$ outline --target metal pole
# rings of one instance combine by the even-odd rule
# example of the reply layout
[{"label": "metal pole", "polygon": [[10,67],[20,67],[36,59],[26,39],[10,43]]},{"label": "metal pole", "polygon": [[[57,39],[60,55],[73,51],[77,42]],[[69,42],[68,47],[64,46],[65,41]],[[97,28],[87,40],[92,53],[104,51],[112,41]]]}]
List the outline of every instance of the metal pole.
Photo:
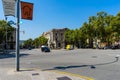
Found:
[{"label": "metal pole", "polygon": [[[8,50],[7,45],[8,47],[7,42],[7,24],[6,27],[6,54],[7,52],[7,48]],[[7,17],[5,17],[6,22],[7,21]]]},{"label": "metal pole", "polygon": [[20,20],[20,0],[17,0],[17,22],[16,35],[16,71],[19,71],[19,32],[20,28],[19,30],[20,26],[19,24]]}]

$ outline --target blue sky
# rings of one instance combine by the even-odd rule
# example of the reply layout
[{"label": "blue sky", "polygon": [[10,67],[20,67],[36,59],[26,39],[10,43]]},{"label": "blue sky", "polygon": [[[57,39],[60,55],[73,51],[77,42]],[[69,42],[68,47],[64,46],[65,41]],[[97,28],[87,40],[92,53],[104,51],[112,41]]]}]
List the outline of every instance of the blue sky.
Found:
[{"label": "blue sky", "polygon": [[[104,11],[108,13],[108,14],[115,15],[120,11],[120,0],[22,0],[22,1],[34,3],[33,21],[27,20],[23,20],[22,18],[22,22],[23,22],[20,26],[20,31],[23,31],[24,29],[25,33],[24,35],[22,32],[20,32],[20,40],[25,40],[31,38],[33,39],[40,36],[43,32],[46,32],[54,28],[60,29],[58,28],[64,28],[66,27],[72,29],[80,28],[82,24],[86,21],[88,21],[88,17],[93,16],[95,16],[97,12]],[[0,10],[1,8],[0,16],[0,20],[3,20],[4,18],[3,7],[1,2],[3,1],[1,0],[0,1]],[[8,20],[15,20],[15,18],[13,17],[8,17]]]}]

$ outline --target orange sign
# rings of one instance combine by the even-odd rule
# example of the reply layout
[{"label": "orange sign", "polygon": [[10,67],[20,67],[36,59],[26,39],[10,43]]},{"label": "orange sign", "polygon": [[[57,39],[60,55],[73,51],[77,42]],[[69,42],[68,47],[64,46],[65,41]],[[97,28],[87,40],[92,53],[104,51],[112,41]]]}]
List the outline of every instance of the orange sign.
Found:
[{"label": "orange sign", "polygon": [[33,14],[33,3],[23,2],[21,0],[21,15],[22,19],[32,20]]}]

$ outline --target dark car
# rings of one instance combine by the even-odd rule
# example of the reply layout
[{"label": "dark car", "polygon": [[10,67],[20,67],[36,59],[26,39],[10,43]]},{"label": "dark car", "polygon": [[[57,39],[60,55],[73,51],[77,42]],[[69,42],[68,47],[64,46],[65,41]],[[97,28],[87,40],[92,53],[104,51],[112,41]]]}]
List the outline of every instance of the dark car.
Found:
[{"label": "dark car", "polygon": [[50,52],[50,48],[47,46],[41,46],[41,51],[44,52]]},{"label": "dark car", "polygon": [[120,45],[115,45],[110,48],[114,49],[120,49]]},{"label": "dark car", "polygon": [[29,47],[28,46],[28,50],[31,50],[33,48]]}]

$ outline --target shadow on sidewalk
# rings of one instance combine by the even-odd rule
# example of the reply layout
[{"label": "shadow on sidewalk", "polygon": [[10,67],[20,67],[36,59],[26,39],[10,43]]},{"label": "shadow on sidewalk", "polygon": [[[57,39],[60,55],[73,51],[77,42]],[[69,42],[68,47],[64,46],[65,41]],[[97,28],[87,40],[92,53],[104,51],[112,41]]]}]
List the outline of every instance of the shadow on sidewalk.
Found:
[{"label": "shadow on sidewalk", "polygon": [[86,67],[90,67],[91,69],[95,69],[97,67],[95,66],[105,65],[112,64],[116,62],[118,62],[119,58],[120,57],[115,57],[115,60],[110,62],[97,64],[85,65],[77,65],[73,66],[75,65],[67,66],[57,66],[51,69],[45,69],[42,71],[53,70],[63,70],[67,69],[74,68]]}]

